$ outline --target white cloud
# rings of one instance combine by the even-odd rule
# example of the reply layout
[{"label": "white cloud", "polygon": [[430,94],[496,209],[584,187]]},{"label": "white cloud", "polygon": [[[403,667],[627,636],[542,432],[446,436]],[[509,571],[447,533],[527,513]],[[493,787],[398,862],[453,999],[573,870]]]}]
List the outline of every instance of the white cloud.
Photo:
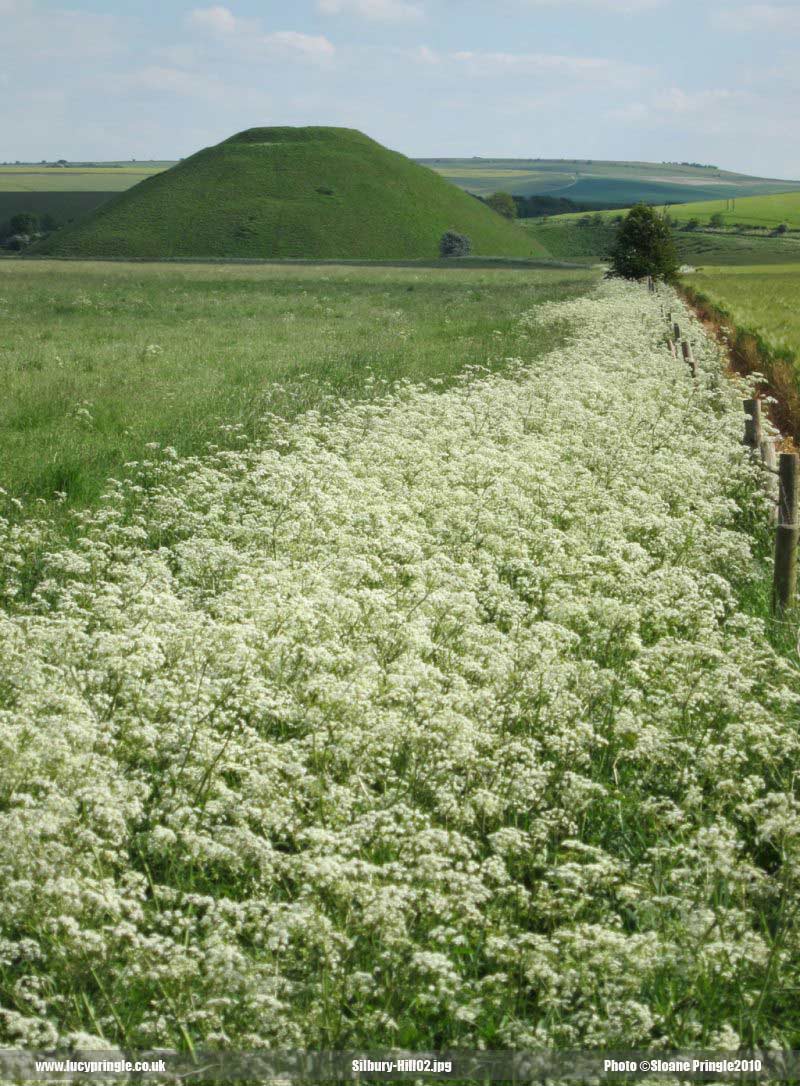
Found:
[{"label": "white cloud", "polygon": [[410,54],[415,61],[428,65],[435,65],[441,63],[441,58],[439,54],[425,45],[420,45],[414,50]]},{"label": "white cloud", "polygon": [[725,89],[712,89],[687,93],[678,87],[674,87],[666,90],[656,97],[652,107],[658,112],[669,115],[684,117],[688,115],[701,114],[720,105],[744,98],[743,94]]},{"label": "white cloud", "polygon": [[335,47],[328,39],[320,35],[308,35],[300,32],[288,31],[280,31],[264,35],[259,39],[264,45],[270,48],[275,47],[304,54],[310,58],[322,58],[332,56],[335,52]]},{"label": "white cloud", "polygon": [[719,29],[743,32],[753,32],[800,31],[800,9],[794,5],[788,6],[764,3],[717,9],[713,14],[713,22]]},{"label": "white cloud", "polygon": [[527,7],[564,7],[568,6],[593,9],[613,13],[632,14],[654,10],[664,5],[668,0],[523,0]]},{"label": "white cloud", "polygon": [[220,5],[204,9],[195,9],[190,14],[190,21],[195,25],[219,34],[232,34],[245,28],[244,22],[237,19],[229,9]]},{"label": "white cloud", "polygon": [[650,111],[647,106],[641,103],[630,103],[630,104],[609,111],[608,115],[611,119],[625,124],[642,122],[647,120],[650,115]]},{"label": "white cloud", "polygon": [[200,74],[177,68],[153,65],[141,70],[135,74],[132,80],[133,84],[150,91],[170,93],[192,98],[213,99],[218,98],[222,90],[222,85],[219,80],[204,74]]},{"label": "white cloud", "polygon": [[524,53],[461,51],[449,55],[469,74],[484,76],[511,75],[555,75],[579,82],[598,82],[611,86],[628,86],[641,80],[648,72],[647,68],[602,58],[583,57],[540,53]]},{"label": "white cloud", "polygon": [[657,91],[645,102],[634,103],[610,110],[607,116],[616,122],[633,125],[645,125],[650,128],[676,128],[687,134],[717,134],[723,131],[744,131],[756,108],[754,97],[747,92],[720,88],[688,92],[679,87],[674,86]]},{"label": "white cloud", "polygon": [[257,21],[238,18],[228,7],[217,5],[209,8],[195,9],[189,15],[190,25],[209,34],[218,42],[235,48],[243,53],[253,56],[266,53],[298,54],[312,60],[323,60],[334,56],[335,46],[323,35],[310,35],[295,31],[282,31],[264,32]]},{"label": "white cloud", "polygon": [[38,11],[32,3],[0,0],[0,15],[3,19],[2,33],[5,64],[11,54],[20,54],[29,65],[32,61],[70,59],[78,66],[84,61],[94,61],[123,51],[124,34],[122,21],[116,16],[77,10]]},{"label": "white cloud", "polygon": [[318,0],[317,8],[320,13],[328,15],[351,15],[373,21],[394,22],[415,21],[424,17],[422,5],[406,0]]}]

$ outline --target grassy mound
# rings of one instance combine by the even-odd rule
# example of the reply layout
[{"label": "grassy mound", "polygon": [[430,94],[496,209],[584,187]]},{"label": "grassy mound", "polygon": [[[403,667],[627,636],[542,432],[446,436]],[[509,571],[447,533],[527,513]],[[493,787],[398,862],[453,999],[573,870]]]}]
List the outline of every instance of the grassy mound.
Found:
[{"label": "grassy mound", "polygon": [[31,250],[41,254],[154,258],[187,257],[312,258],[427,258],[437,255],[439,238],[449,228],[470,236],[474,252],[481,255],[530,256],[542,253],[536,242],[470,196],[423,167],[352,129],[314,128],[253,128],[204,150],[112,199],[87,221],[44,240]]}]

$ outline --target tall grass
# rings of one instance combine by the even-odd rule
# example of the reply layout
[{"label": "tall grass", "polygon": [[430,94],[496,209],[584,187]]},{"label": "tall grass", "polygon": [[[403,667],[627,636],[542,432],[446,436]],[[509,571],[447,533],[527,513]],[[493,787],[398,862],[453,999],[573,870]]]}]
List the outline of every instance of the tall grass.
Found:
[{"label": "tall grass", "polygon": [[800,264],[782,267],[708,268],[685,278],[685,290],[699,312],[716,323],[729,348],[733,365],[743,373],[758,372],[764,375],[769,389],[777,401],[771,408],[772,415],[782,431],[800,442],[800,317],[796,302],[800,288]]},{"label": "tall grass", "polygon": [[451,379],[466,365],[498,368],[510,352],[531,360],[560,342],[560,330],[534,328],[522,335],[516,323],[519,312],[540,300],[574,297],[592,285],[592,274],[570,271],[322,267],[83,264],[0,262],[0,363],[5,391],[0,401],[0,484],[11,497],[27,504],[64,495],[68,506],[94,505],[111,476],[116,476],[153,441],[174,447],[181,457],[200,453],[210,444],[238,448],[245,439],[266,436],[269,414],[286,418],[323,404],[330,395],[359,398],[398,380]]}]

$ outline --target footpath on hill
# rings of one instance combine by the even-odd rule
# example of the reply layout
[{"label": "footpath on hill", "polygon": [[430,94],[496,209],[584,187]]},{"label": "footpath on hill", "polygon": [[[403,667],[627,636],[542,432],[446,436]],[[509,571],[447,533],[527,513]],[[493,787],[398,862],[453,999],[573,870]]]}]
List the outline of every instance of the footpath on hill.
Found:
[{"label": "footpath on hill", "polygon": [[[24,539],[11,534],[2,547],[7,610],[0,622],[0,751],[0,1039],[4,1044],[123,1043],[132,1046],[337,1047],[735,1046],[798,1037],[798,902],[800,848],[795,796],[800,688],[796,664],[772,650],[762,621],[743,612],[736,591],[764,574],[742,523],[767,516],[755,469],[741,446],[742,402],[722,376],[717,350],[673,295],[650,296],[640,287],[605,282],[589,297],[539,308],[525,319],[574,321],[570,343],[528,368],[511,364],[502,375],[471,371],[455,389],[402,386],[383,401],[346,405],[331,419],[312,413],[285,426],[279,445],[180,463],[167,455],[143,467],[137,484],[119,484],[73,550],[39,555],[41,580],[30,602],[14,601]],[[700,372],[696,383],[665,346],[663,303],[691,330]]]}]

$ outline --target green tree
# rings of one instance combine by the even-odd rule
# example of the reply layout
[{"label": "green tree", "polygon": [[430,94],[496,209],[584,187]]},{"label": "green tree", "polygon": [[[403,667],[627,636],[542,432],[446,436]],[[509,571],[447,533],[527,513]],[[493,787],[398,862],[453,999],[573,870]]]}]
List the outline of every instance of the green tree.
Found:
[{"label": "green tree", "polygon": [[611,265],[611,274],[628,279],[639,279],[650,276],[668,281],[674,280],[677,274],[678,262],[673,237],[668,225],[653,208],[640,203],[631,210],[620,226],[610,255]]},{"label": "green tree", "polygon": [[725,221],[723,213],[717,212],[712,215],[710,219],[710,223],[711,227],[718,228],[723,228],[725,225]]},{"label": "green tree", "polygon": [[12,233],[17,234],[32,235],[38,230],[39,224],[39,220],[37,215],[31,212],[22,212],[11,217],[10,222]]},{"label": "green tree", "polygon": [[512,194],[500,191],[493,194],[487,200],[487,204],[497,213],[509,219],[513,219],[517,217],[518,210]]}]

